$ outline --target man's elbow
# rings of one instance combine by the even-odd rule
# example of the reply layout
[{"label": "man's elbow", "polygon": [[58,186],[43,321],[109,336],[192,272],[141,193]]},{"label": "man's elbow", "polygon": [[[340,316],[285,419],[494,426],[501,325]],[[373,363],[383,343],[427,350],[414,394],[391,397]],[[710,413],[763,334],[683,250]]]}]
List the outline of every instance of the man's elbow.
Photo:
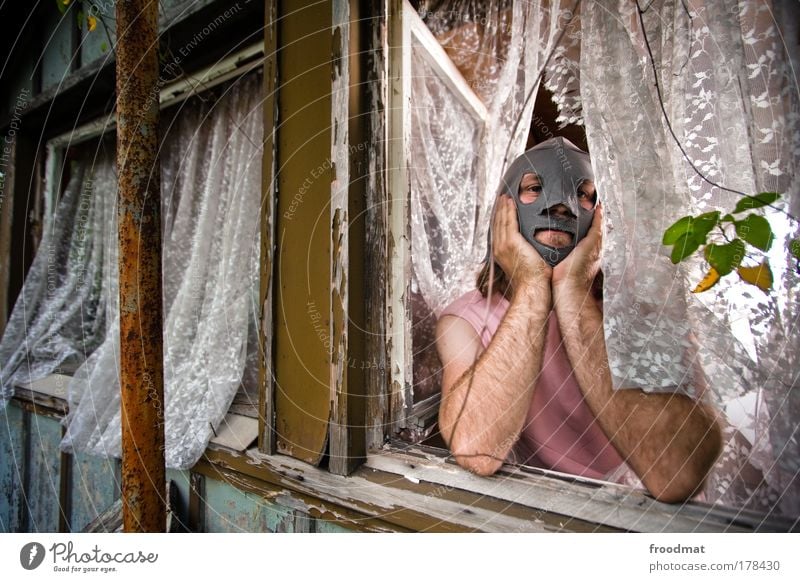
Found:
[{"label": "man's elbow", "polygon": [[486,455],[471,453],[460,453],[451,451],[457,463],[463,468],[478,476],[487,477],[496,473],[502,466],[502,461]]},{"label": "man's elbow", "polygon": [[664,471],[646,484],[650,492],[657,500],[668,503],[680,503],[688,500],[697,495],[703,490],[707,477],[719,456],[722,450],[722,432],[718,421],[711,415],[705,415],[700,423],[702,427],[702,436],[697,440],[697,444],[691,452],[683,458],[678,471]]},{"label": "man's elbow", "polygon": [[443,423],[440,415],[440,421],[441,433],[452,455],[459,466],[479,476],[490,476],[497,472],[503,464],[502,461],[490,455],[476,453],[474,448],[470,448],[470,443],[463,443],[461,438],[452,439],[453,435],[447,424]]}]

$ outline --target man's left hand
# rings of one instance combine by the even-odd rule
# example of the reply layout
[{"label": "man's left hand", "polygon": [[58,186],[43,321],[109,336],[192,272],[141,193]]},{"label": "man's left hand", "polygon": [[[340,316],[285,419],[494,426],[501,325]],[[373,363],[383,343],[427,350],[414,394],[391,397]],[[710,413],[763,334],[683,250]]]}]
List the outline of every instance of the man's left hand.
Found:
[{"label": "man's left hand", "polygon": [[568,255],[565,259],[553,268],[552,282],[554,289],[562,284],[587,290],[591,288],[592,283],[600,268],[600,261],[602,245],[603,206],[598,202],[593,218],[592,224],[587,234]]}]

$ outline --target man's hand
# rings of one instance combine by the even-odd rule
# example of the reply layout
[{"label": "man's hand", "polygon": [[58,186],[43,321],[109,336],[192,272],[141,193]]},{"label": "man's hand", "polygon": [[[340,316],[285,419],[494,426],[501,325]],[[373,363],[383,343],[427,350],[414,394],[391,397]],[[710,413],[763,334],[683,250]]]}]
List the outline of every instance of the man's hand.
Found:
[{"label": "man's hand", "polygon": [[552,275],[552,269],[519,231],[516,206],[510,195],[504,194],[498,198],[496,206],[492,229],[493,236],[492,240],[493,254],[496,261],[509,278],[512,290],[543,283],[549,285]]},{"label": "man's hand", "polygon": [[591,226],[586,236],[578,243],[573,251],[568,254],[566,258],[553,269],[552,279],[554,290],[560,285],[565,283],[580,290],[589,290],[600,268],[600,263],[602,244],[603,209],[601,203],[597,203]]}]

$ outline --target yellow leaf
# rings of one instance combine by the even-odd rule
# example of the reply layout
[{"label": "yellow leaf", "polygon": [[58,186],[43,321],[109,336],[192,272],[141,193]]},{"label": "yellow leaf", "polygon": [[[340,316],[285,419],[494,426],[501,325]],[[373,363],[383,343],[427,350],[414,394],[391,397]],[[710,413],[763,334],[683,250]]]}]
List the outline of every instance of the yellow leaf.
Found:
[{"label": "yellow leaf", "polygon": [[748,283],[755,285],[764,291],[771,289],[773,281],[773,278],[769,264],[765,258],[761,264],[755,267],[748,267],[740,266],[737,270],[741,278]]},{"label": "yellow leaf", "polygon": [[88,31],[92,31],[95,30],[97,24],[97,20],[95,16],[89,15],[87,19]]},{"label": "yellow leaf", "polygon": [[67,5],[69,4],[71,0],[62,0],[62,4],[66,6]]},{"label": "yellow leaf", "polygon": [[711,267],[708,273],[692,292],[694,293],[698,293],[706,291],[715,285],[720,279],[720,275],[714,267]]}]

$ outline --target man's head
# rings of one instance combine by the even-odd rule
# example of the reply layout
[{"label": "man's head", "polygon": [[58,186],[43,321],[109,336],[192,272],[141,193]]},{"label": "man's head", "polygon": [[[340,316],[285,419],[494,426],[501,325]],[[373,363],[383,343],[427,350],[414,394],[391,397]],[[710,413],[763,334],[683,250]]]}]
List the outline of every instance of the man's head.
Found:
[{"label": "man's head", "polygon": [[511,195],[517,207],[521,233],[550,265],[554,266],[564,259],[587,233],[591,224],[597,200],[589,155],[564,138],[558,137],[548,140],[523,153],[509,167],[502,180],[498,194],[507,193]]}]

